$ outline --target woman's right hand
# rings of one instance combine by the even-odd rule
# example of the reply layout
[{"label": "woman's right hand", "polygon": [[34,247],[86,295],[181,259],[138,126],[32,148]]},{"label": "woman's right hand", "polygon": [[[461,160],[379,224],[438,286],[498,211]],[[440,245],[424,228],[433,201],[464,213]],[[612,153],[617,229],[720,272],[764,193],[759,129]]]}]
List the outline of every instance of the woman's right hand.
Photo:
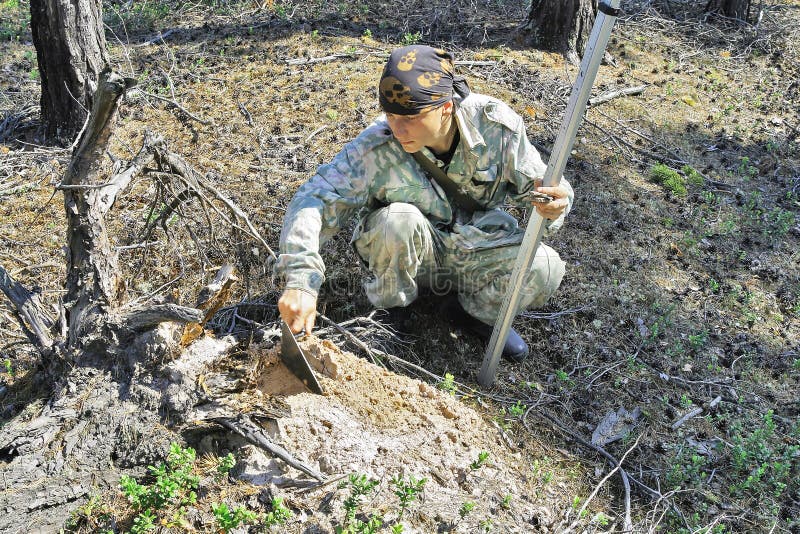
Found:
[{"label": "woman's right hand", "polygon": [[310,334],[315,323],[317,298],[313,295],[305,291],[298,289],[285,289],[278,301],[278,306],[281,317],[287,324],[292,332],[296,334],[304,330],[306,334]]}]

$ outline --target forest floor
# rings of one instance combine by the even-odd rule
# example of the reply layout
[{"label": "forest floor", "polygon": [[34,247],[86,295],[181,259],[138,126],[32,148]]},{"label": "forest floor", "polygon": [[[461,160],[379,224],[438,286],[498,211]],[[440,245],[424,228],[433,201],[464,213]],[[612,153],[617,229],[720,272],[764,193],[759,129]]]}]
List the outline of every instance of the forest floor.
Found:
[{"label": "forest floor", "polygon": [[[424,296],[411,307],[420,329],[401,342],[375,328],[360,284],[366,274],[343,231],[322,248],[328,276],[320,296],[320,312],[372,347],[414,364],[383,359],[398,375],[327,345],[325,350],[353,371],[324,377],[329,402],[306,393],[283,396],[289,408],[276,430],[294,451],[342,483],[315,489],[276,486],[283,471],[260,486],[210,477],[217,460],[205,455],[195,467],[206,482],[192,513],[161,529],[215,530],[211,501],[274,514],[272,497],[280,495],[293,514],[279,532],[332,532],[346,523],[344,501],[364,487],[357,474],[380,483],[365,491],[358,518],[380,515],[388,525],[400,515],[390,478],[425,477],[428,485],[402,518],[406,532],[562,531],[575,521],[586,531],[622,531],[628,492],[607,457],[618,459],[629,476],[631,513],[636,532],[800,532],[800,6],[799,0],[755,2],[753,25],[704,16],[688,1],[625,2],[608,49],[614,61],[601,67],[593,95],[641,85],[645,91],[590,107],[565,172],[577,195],[565,227],[548,241],[567,263],[566,279],[545,308],[524,313],[514,324],[531,346],[533,357],[521,364],[501,363],[493,388],[476,386],[484,346],[438,320],[436,298]],[[138,1],[104,5],[113,67],[139,82],[121,107],[110,153],[127,160],[139,150],[145,129],[162,133],[171,150],[182,155],[242,207],[273,249],[277,249],[283,211],[299,185],[378,115],[375,86],[389,50],[418,41],[452,49],[474,91],[501,97],[526,120],[529,138],[547,156],[555,138],[577,70],[557,55],[530,48],[519,28],[525,7],[501,0],[382,3],[361,0],[251,3]],[[23,1],[7,0],[0,10],[0,264],[50,302],[57,302],[64,277],[64,214],[58,185],[71,151],[40,146],[37,141],[39,77]],[[241,281],[235,300],[249,305],[226,309],[214,322],[219,335],[274,322],[277,294],[266,252],[258,243],[191,204],[146,237],[142,232],[174,194],[156,182],[140,180],[116,202],[112,231],[132,298],[143,300],[165,295],[188,303],[225,260],[235,262]],[[41,365],[9,311],[0,308],[0,425],[22,413],[34,417],[45,396],[24,386]],[[95,496],[73,503],[69,532],[129,528],[135,514],[111,480]],[[219,394],[257,399],[265,348],[255,345],[219,367],[244,372],[240,390]],[[323,319],[316,335],[360,356],[368,355]],[[268,464],[241,447],[235,474]],[[372,396],[378,385],[388,383],[410,408]]]}]

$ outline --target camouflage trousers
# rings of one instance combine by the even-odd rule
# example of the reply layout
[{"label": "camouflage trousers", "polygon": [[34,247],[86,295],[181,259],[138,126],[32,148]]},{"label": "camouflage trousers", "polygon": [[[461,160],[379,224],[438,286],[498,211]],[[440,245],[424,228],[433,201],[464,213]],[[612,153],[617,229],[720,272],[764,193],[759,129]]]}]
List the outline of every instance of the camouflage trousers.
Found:
[{"label": "camouflage trousers", "polygon": [[[500,312],[519,248],[519,243],[481,247],[466,250],[456,244],[451,234],[436,229],[415,206],[405,203],[393,203],[369,214],[356,231],[352,242],[374,277],[363,284],[371,304],[378,308],[403,307],[417,299],[419,285],[426,286],[440,296],[456,290],[461,304],[468,313],[488,324],[493,324]],[[565,271],[565,264],[554,250],[541,243],[525,281],[517,313],[529,308],[541,307],[560,285]]]}]

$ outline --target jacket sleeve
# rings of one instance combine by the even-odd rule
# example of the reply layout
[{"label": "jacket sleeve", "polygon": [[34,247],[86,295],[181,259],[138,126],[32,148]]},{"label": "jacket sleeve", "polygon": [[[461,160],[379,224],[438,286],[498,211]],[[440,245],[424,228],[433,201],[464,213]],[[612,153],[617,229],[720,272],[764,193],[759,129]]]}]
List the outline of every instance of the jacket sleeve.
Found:
[{"label": "jacket sleeve", "polygon": [[330,163],[319,167],[316,174],[298,189],[287,209],[281,234],[278,260],[273,270],[279,285],[282,279],[284,289],[300,289],[316,295],[324,280],[325,267],[319,252],[320,246],[337,233],[368,199],[368,188],[362,161],[363,151],[358,138],[343,148]]},{"label": "jacket sleeve", "polygon": [[[529,141],[526,133],[526,129],[522,118],[515,114],[518,120],[507,144],[507,164],[511,170],[508,175],[512,186],[509,191],[512,204],[523,207],[531,207],[531,203],[526,198],[527,194],[533,189],[535,180],[541,180],[544,176],[547,166],[536,149]],[[545,221],[546,235],[550,235],[561,228],[567,215],[571,210],[574,200],[574,192],[569,182],[562,176],[559,185],[568,192],[568,206],[558,219]]]}]

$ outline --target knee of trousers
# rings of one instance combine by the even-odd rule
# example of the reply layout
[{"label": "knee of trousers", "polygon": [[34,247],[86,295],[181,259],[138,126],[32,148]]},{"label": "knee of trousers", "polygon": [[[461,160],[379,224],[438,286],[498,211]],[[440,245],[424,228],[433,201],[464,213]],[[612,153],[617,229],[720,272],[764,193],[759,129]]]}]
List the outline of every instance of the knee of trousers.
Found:
[{"label": "knee of trousers", "polygon": [[543,243],[538,250],[527,279],[521,304],[525,307],[541,307],[560,285],[565,273],[565,263],[556,251]]},{"label": "knee of trousers", "polygon": [[422,232],[426,230],[429,223],[426,218],[417,207],[411,204],[395,202],[378,210],[369,216],[366,229],[370,233],[375,233],[377,238],[381,241],[383,246],[391,249],[411,241]]}]

